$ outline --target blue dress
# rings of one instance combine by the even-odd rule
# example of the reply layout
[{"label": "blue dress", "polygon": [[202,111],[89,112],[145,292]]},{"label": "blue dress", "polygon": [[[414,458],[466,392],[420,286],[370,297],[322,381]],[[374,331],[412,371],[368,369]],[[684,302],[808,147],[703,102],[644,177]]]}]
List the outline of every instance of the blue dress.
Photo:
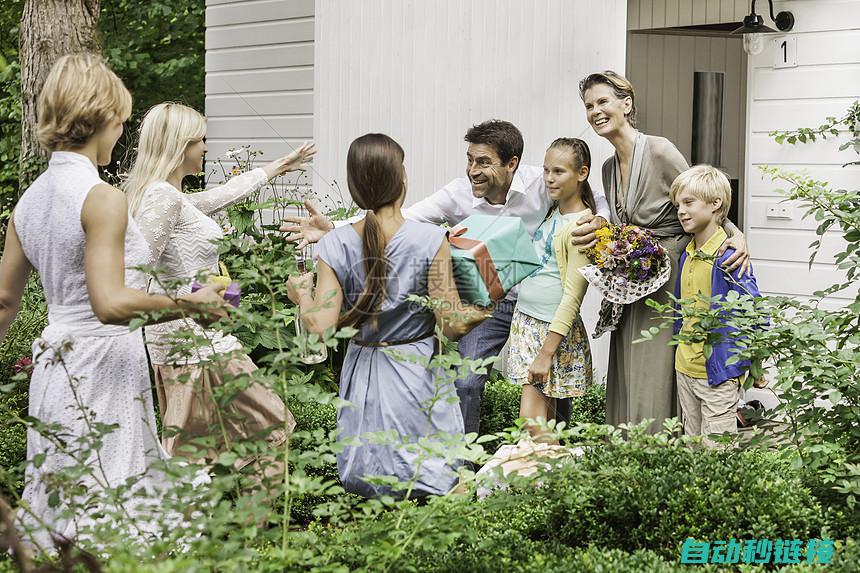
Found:
[{"label": "blue dress", "polygon": [[[396,358],[392,353],[418,355],[424,364],[431,359],[436,349],[434,313],[418,304],[407,300],[409,294],[428,295],[428,272],[431,263],[446,237],[446,231],[434,225],[407,220],[386,245],[385,255],[389,265],[387,297],[378,316],[377,330],[372,330],[368,322],[359,324],[359,331],[349,343],[340,378],[340,397],[351,404],[338,410],[339,439],[360,437],[368,432],[390,432],[395,440],[380,445],[361,437],[361,446],[347,446],[337,457],[339,476],[346,490],[367,497],[393,493],[387,486],[369,483],[362,478],[366,476],[394,476],[402,483],[414,480],[412,496],[443,495],[457,483],[456,467],[440,457],[431,457],[424,451],[411,451],[399,445],[432,436],[462,438],[465,429],[459,405],[449,399],[456,394],[453,382],[443,384],[439,376],[422,364]],[[317,245],[317,256],[334,270],[344,294],[344,309],[351,308],[363,290],[364,278],[362,239],[351,224],[329,232]],[[429,404],[435,395],[440,397],[430,409]]]}]

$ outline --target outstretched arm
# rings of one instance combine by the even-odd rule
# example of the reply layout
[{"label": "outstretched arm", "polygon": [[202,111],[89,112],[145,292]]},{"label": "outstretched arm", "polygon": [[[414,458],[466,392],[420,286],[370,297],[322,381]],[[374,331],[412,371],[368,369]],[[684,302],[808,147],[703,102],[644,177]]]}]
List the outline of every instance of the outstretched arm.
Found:
[{"label": "outstretched arm", "polygon": [[4,338],[6,332],[13,321],[20,307],[20,302],[32,267],[24,254],[14,226],[14,214],[10,218],[6,233],[5,245],[0,264],[0,341]]},{"label": "outstretched arm", "polygon": [[261,167],[234,177],[223,184],[208,190],[187,195],[194,206],[206,214],[210,215],[248,197],[255,192],[269,180],[290,171],[301,170],[306,170],[310,168],[308,163],[317,152],[313,143],[305,143],[293,152]]}]

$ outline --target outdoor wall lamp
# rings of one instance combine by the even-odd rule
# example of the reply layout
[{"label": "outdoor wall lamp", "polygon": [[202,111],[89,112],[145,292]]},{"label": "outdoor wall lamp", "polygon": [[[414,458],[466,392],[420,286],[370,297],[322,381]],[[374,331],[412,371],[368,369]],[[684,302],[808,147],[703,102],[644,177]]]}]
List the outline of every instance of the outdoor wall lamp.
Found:
[{"label": "outdoor wall lamp", "polygon": [[[744,17],[742,26],[731,32],[731,34],[743,34],[743,47],[745,52],[750,55],[758,55],[764,50],[764,43],[763,34],[777,32],[777,31],[765,25],[762,17],[756,14],[755,9],[756,0],[751,0],[751,10],[749,15]],[[776,24],[778,30],[782,32],[790,31],[793,28],[795,21],[793,14],[789,11],[782,11],[774,16],[773,0],[768,0],[769,10],[771,20]]]}]

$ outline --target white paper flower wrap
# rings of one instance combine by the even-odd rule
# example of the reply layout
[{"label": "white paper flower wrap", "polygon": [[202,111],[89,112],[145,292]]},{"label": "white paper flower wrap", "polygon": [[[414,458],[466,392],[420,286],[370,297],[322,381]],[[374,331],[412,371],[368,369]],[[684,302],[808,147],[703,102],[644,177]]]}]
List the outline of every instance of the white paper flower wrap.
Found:
[{"label": "white paper flower wrap", "polygon": [[668,282],[671,272],[671,263],[668,255],[664,255],[661,262],[661,270],[659,274],[643,281],[637,280],[630,280],[626,278],[601,269],[595,265],[588,265],[578,269],[588,282],[600,292],[603,298],[597,324],[593,335],[596,339],[606,332],[615,330],[620,322],[623,309],[623,305],[635,302],[655,292]]},{"label": "white paper flower wrap", "polygon": [[643,281],[633,280],[604,271],[595,265],[588,265],[578,269],[588,282],[598,290],[605,299],[617,304],[629,304],[641,299],[655,292],[669,281],[671,270],[671,265],[668,255],[664,255],[661,264],[661,270],[659,274]]}]

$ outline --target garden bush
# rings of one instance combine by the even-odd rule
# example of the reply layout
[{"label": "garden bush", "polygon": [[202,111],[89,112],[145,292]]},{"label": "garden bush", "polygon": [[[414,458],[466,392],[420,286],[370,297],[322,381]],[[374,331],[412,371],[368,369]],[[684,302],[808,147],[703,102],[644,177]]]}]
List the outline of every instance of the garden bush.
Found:
[{"label": "garden bush", "polygon": [[37,276],[33,275],[28,282],[18,316],[9,329],[0,346],[0,420],[4,421],[0,429],[0,494],[5,496],[23,488],[23,463],[26,457],[26,429],[23,423],[16,421],[16,417],[26,415],[28,404],[28,369],[26,364],[31,358],[31,346],[47,323],[47,309]]},{"label": "garden bush", "polygon": [[[710,541],[722,539],[806,539],[822,537],[823,510],[781,453],[758,451],[732,451],[723,453],[690,448],[674,443],[655,445],[646,439],[594,448],[581,458],[560,465],[534,479],[478,502],[465,496],[435,499],[426,505],[409,507],[385,514],[372,523],[364,522],[341,528],[312,527],[304,542],[320,548],[318,558],[333,569],[446,572],[463,571],[679,571],[687,569],[679,563],[681,545],[687,537]],[[800,566],[790,567],[791,571],[814,571],[818,566]],[[850,544],[843,559],[852,559],[857,547]],[[697,571],[719,571],[718,566],[698,566]]]},{"label": "garden bush", "polygon": [[[519,416],[521,387],[511,383],[499,372],[493,371],[485,387],[484,395],[481,406],[480,434],[485,435],[497,433],[514,426],[514,422]],[[586,392],[584,396],[572,399],[571,408],[571,424],[582,423],[593,423],[600,424],[605,421],[605,386],[601,384],[593,384]]]},{"label": "garden bush", "polygon": [[669,558],[676,558],[683,539],[775,538],[817,538],[824,523],[822,508],[804,485],[798,475],[790,471],[790,462],[782,455],[760,451],[740,451],[727,454],[679,447],[649,448],[633,443],[595,449],[576,462],[562,465],[541,478],[541,488],[516,488],[503,501],[489,500],[492,516],[487,517],[497,528],[519,527],[529,538],[555,540],[571,547],[595,545],[626,550],[651,549]]}]

